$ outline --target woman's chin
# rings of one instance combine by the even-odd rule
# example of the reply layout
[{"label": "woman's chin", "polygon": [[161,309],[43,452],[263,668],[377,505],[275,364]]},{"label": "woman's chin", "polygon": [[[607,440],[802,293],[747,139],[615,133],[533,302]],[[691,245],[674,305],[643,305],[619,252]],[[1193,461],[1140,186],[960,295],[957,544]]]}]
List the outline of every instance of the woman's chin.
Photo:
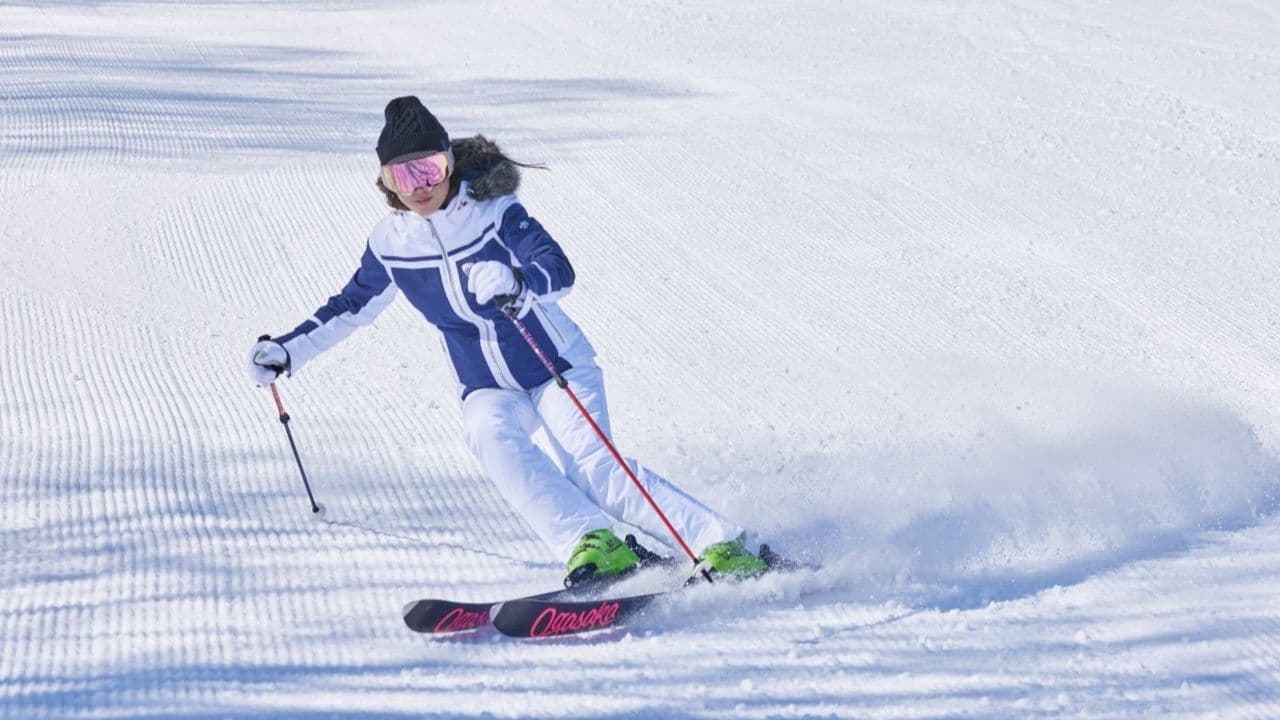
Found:
[{"label": "woman's chin", "polygon": [[416,200],[412,198],[402,198],[402,202],[411,210],[418,213],[425,214],[433,212],[437,209],[435,199],[430,196],[422,200]]}]

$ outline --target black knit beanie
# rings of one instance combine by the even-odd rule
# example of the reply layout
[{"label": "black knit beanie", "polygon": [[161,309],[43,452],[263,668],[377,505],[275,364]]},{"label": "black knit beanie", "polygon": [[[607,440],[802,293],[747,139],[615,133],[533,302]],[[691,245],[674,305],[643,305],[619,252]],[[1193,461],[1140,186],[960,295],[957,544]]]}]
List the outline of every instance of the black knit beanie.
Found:
[{"label": "black knit beanie", "polygon": [[385,123],[378,140],[376,150],[381,164],[386,165],[393,159],[409,154],[445,151],[450,148],[450,141],[446,131],[432,113],[414,95],[394,98],[387,105],[385,111]]}]

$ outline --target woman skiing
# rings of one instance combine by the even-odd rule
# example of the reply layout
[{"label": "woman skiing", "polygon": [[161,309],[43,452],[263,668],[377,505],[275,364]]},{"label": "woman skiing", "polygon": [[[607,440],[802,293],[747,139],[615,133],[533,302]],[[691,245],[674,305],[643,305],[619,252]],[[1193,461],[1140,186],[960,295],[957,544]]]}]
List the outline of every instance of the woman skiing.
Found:
[{"label": "woman skiing", "polygon": [[[519,183],[518,166],[482,135],[451,142],[444,128],[418,98],[410,96],[390,100],[376,148],[381,167],[378,183],[393,211],[373,228],[358,269],[343,289],[293,331],[251,346],[247,370],[252,380],[265,387],[282,374],[289,376],[379,314],[399,291],[438,330],[458,382],[466,440],[485,471],[512,507],[521,513],[545,543],[568,560],[566,583],[576,584],[625,574],[653,556],[629,538],[625,543],[613,531],[621,521],[662,539],[668,532],[606,446],[495,300],[511,303],[516,316],[604,433],[610,433],[602,373],[594,361],[595,351],[578,326],[555,303],[572,288],[575,273],[561,248],[514,196]],[[637,478],[698,555],[699,569],[746,577],[766,570],[766,563],[742,546],[743,530],[655,473],[631,461]],[[545,427],[559,464],[534,444],[532,433]]]}]

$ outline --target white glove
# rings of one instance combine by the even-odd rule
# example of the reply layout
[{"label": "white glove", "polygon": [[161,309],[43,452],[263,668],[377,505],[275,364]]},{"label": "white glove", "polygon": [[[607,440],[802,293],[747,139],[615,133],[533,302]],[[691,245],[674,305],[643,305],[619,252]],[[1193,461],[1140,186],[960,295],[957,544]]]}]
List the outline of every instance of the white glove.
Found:
[{"label": "white glove", "polygon": [[254,344],[249,352],[246,371],[252,381],[263,387],[270,385],[278,376],[286,371],[289,365],[289,355],[283,346],[272,340],[263,340]]},{"label": "white glove", "polygon": [[482,261],[462,267],[468,277],[467,290],[475,295],[478,303],[483,304],[488,303],[498,296],[503,295],[519,295],[521,287],[510,266],[496,261]]}]

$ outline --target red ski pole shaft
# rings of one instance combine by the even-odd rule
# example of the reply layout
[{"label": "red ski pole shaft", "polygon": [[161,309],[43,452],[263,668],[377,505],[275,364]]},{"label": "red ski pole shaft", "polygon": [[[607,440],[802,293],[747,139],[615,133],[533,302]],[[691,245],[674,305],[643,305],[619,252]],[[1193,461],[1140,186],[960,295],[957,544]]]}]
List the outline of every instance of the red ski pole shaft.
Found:
[{"label": "red ski pole shaft", "polygon": [[[570,387],[566,379],[562,376],[542,350],[532,335],[518,318],[513,304],[514,298],[507,296],[501,296],[495,300],[503,313],[513,324],[539,360],[552,375],[559,387],[563,389],[596,434],[645,500],[693,563],[697,565],[697,557],[619,452],[613,443],[584,406]],[[709,582],[713,582],[709,572],[703,570],[702,575]]]},{"label": "red ski pole shaft", "polygon": [[[284,427],[289,444],[309,499],[313,513],[320,513],[321,509],[315,499],[292,434],[289,424],[291,418],[284,408],[280,394],[274,381],[269,386],[277,409],[279,420]],[[259,340],[267,340],[271,337],[263,335]]]}]

